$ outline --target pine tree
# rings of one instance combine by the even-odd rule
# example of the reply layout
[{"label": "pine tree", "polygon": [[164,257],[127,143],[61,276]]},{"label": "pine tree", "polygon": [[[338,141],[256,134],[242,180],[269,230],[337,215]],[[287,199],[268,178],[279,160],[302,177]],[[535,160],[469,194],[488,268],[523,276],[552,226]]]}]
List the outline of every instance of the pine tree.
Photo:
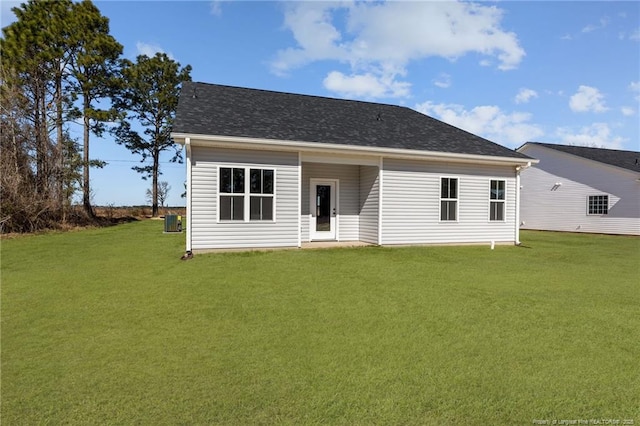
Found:
[{"label": "pine tree", "polygon": [[72,22],[70,25],[73,30],[73,43],[77,49],[74,60],[70,63],[73,79],[72,89],[82,97],[83,137],[83,205],[88,215],[94,216],[90,198],[90,176],[89,171],[91,166],[103,167],[104,163],[90,160],[89,151],[90,132],[100,136],[105,129],[104,123],[117,117],[115,108],[101,109],[96,108],[96,102],[111,99],[120,84],[118,59],[122,52],[122,46],[109,33],[109,19],[101,15],[97,7],[89,0],[83,0],[82,2],[73,4]]},{"label": "pine tree", "polygon": [[[190,80],[190,65],[180,69],[180,64],[163,53],[158,53],[152,59],[145,55],[138,56],[136,62],[125,61],[122,71],[123,78],[127,83],[116,104],[116,108],[128,111],[127,116],[113,132],[117,143],[124,145],[133,153],[141,155],[141,163],[151,158],[151,165],[137,166],[132,168],[142,174],[144,180],[152,178],[152,216],[158,216],[158,178],[160,174],[160,153],[174,149],[174,154],[171,161],[181,161],[181,153],[170,136],[171,129],[177,107],[181,83]],[[144,129],[142,134],[132,129],[132,120]]]},{"label": "pine tree", "polygon": [[[67,130],[68,123],[82,115],[85,125],[83,167],[85,199],[89,200],[89,167],[104,164],[95,160],[89,160],[89,132],[100,133],[104,128],[103,122],[115,116],[113,110],[99,110],[94,106],[99,100],[101,105],[114,92],[118,74],[118,60],[122,47],[109,33],[108,21],[89,0],[78,3],[67,0],[30,0],[12,9],[18,20],[4,28],[0,46],[2,52],[0,104],[2,108],[2,141],[3,166],[10,165],[4,183],[19,183],[23,189],[15,193],[15,205],[6,207],[8,198],[3,198],[2,211],[4,216],[7,207],[16,212],[12,217],[25,216],[28,225],[25,230],[48,225],[65,218],[65,206],[69,205],[77,169],[77,144],[70,140]],[[76,101],[81,98],[82,108],[78,108]],[[91,215],[90,203],[85,203]],[[10,193],[3,190],[3,196]]]},{"label": "pine tree", "polygon": [[[70,0],[56,1],[30,1],[13,10],[18,20],[5,28],[1,46],[3,57],[3,65],[7,68],[3,73],[3,85],[14,86],[17,94],[24,99],[25,107],[22,111],[26,114],[33,127],[34,133],[34,152],[36,160],[35,191],[41,199],[48,199],[55,187],[51,181],[55,179],[56,169],[55,161],[61,151],[62,139],[62,106],[65,100],[61,89],[64,70],[63,57],[66,50],[63,29],[72,4]],[[54,125],[57,130],[57,139],[54,145],[51,140],[50,129]],[[52,119],[58,115],[59,120]],[[58,149],[51,149],[55,145]]]}]

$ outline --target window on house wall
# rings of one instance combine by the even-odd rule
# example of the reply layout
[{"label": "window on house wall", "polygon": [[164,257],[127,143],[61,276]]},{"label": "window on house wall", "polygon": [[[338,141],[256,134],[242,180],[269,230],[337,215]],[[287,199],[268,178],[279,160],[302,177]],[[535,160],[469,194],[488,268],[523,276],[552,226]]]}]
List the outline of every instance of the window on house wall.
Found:
[{"label": "window on house wall", "polygon": [[505,221],[505,192],[506,184],[504,180],[490,180],[490,213],[489,217],[490,221]]},{"label": "window on house wall", "polygon": [[274,171],[265,169],[250,169],[250,220],[273,220],[273,214],[274,194],[273,196]]},{"label": "window on house wall", "polygon": [[588,196],[588,209],[587,213],[590,215],[604,215],[608,214],[608,195],[597,195],[593,196]]},{"label": "window on house wall", "polygon": [[[248,219],[252,221],[273,220],[274,198],[274,169],[259,169],[220,167],[219,172],[219,220],[244,221]],[[248,216],[244,210],[249,210]]]},{"label": "window on house wall", "polygon": [[440,221],[457,221],[458,196],[458,178],[441,178],[440,214]]}]

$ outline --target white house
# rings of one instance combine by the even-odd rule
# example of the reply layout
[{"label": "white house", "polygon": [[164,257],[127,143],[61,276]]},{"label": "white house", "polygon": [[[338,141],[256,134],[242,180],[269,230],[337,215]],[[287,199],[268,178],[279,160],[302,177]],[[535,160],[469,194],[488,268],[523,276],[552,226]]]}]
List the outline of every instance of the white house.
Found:
[{"label": "white house", "polygon": [[378,245],[462,243],[519,243],[519,172],[536,160],[405,107],[198,83],[184,83],[171,137],[186,148],[187,186],[186,251],[235,248],[300,247],[304,241],[360,241]]},{"label": "white house", "polygon": [[516,150],[540,160],[539,164],[522,172],[521,177],[522,190],[521,197],[521,228],[527,229],[596,233],[640,235],[640,152],[528,142]]}]

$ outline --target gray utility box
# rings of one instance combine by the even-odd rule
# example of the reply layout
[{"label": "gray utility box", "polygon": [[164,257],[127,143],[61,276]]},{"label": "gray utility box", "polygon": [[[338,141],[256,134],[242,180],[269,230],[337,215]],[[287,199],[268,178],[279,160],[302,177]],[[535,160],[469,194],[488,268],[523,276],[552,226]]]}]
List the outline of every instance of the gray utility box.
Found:
[{"label": "gray utility box", "polygon": [[164,232],[169,233],[178,232],[182,232],[182,215],[165,215],[164,222]]}]

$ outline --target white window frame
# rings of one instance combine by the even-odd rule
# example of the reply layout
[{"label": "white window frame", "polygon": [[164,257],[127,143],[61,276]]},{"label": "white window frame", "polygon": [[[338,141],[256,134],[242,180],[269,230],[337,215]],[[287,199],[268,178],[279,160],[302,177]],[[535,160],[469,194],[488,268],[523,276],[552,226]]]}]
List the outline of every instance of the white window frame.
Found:
[{"label": "white window frame", "polygon": [[[217,180],[216,184],[217,202],[217,223],[272,223],[276,222],[276,178],[277,172],[275,167],[266,167],[263,165],[248,165],[229,164],[227,165],[219,165],[217,168]],[[220,191],[221,177],[221,170],[226,168],[231,169],[244,169],[244,192],[240,193],[224,193]],[[250,173],[252,169],[265,170],[269,170],[273,172],[273,194],[251,193],[250,188]],[[221,196],[232,196],[243,197],[243,220],[225,219],[221,219]],[[269,197],[273,198],[272,207],[272,219],[262,220],[255,219],[253,220],[250,219],[251,213],[251,196],[258,197]]]},{"label": "white window frame", "polygon": [[[506,222],[506,210],[507,188],[507,183],[506,179],[496,178],[491,178],[489,181],[489,202],[488,207],[489,205],[488,220],[490,222]],[[492,183],[494,182],[504,182],[504,194],[502,199],[491,199]],[[498,203],[502,204],[502,213],[503,219],[491,219],[492,209],[492,203]]]},{"label": "white window frame", "polygon": [[[588,195],[586,199],[586,210],[587,216],[603,216],[608,215],[609,209],[610,209],[609,198],[609,194],[594,194],[592,195]],[[606,197],[606,212],[604,213],[590,213],[590,199],[593,197]]]},{"label": "white window frame", "polygon": [[[459,220],[460,194],[460,178],[457,176],[439,176],[439,207],[438,211],[439,213],[438,217],[440,223],[457,223]],[[442,198],[442,189],[443,179],[456,179],[456,198]],[[456,205],[455,214],[455,219],[451,220],[447,219],[442,219],[442,201],[455,201]]]}]

